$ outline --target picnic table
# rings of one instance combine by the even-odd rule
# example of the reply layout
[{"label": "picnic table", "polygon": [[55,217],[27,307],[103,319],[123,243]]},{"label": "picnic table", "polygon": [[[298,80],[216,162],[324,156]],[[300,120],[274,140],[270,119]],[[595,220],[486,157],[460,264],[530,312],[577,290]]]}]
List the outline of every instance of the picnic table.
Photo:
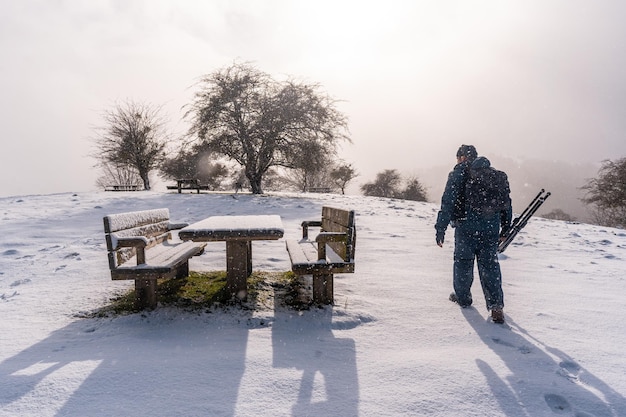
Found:
[{"label": "picnic table", "polygon": [[167,189],[178,190],[178,193],[182,193],[182,190],[195,190],[199,194],[201,190],[208,190],[209,186],[200,184],[198,179],[176,179],[177,184],[176,186],[172,185],[167,187]]},{"label": "picnic table", "polygon": [[183,228],[178,233],[180,239],[184,241],[205,242],[226,241],[227,290],[241,299],[245,299],[247,295],[247,286],[246,279],[252,272],[252,241],[259,240],[276,240],[283,237],[284,231],[281,218],[277,215],[245,215],[243,216],[212,216]]}]

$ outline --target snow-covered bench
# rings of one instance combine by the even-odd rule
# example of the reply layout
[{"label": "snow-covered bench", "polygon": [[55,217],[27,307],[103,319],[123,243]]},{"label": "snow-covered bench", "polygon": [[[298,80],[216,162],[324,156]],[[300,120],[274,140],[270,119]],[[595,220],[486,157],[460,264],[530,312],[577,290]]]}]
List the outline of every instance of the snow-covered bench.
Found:
[{"label": "snow-covered bench", "polygon": [[118,184],[114,185],[109,185],[105,186],[105,191],[139,191],[141,190],[141,186],[137,184]]},{"label": "snow-covered bench", "polygon": [[312,193],[329,193],[332,191],[330,187],[310,187],[306,190]]},{"label": "snow-covered bench", "polygon": [[[321,221],[302,221],[302,240],[287,240],[286,245],[290,257],[292,270],[296,275],[313,275],[313,302],[323,304],[333,304],[333,273],[353,273],[355,269],[355,247],[356,239],[355,212],[329,207],[323,207]],[[313,241],[308,238],[309,227],[319,227],[320,231]]]},{"label": "snow-covered bench", "polygon": [[137,308],[154,308],[157,304],[157,297],[156,293],[157,279],[175,277],[179,278],[187,276],[189,272],[188,261],[191,257],[203,253],[206,243],[190,242],[172,242],[170,231],[186,227],[186,223],[173,224],[169,220],[169,210],[165,208],[132,212],[108,215],[104,217],[104,228],[111,276],[113,280],[135,280],[136,297],[135,304]]}]

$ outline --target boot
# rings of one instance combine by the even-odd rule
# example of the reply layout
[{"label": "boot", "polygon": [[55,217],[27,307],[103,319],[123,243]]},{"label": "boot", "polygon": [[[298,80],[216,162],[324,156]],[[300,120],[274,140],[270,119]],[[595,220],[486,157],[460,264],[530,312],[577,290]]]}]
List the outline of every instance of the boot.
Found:
[{"label": "boot", "polygon": [[494,307],[491,312],[492,321],[495,323],[500,324],[504,323],[504,318],[503,309],[500,307]]}]

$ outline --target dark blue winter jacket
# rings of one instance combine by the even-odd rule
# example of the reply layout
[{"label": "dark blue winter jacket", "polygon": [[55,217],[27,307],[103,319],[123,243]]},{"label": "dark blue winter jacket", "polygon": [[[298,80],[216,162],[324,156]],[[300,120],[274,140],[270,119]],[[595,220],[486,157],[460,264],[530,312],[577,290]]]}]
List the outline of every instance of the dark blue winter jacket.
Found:
[{"label": "dark blue winter jacket", "polygon": [[[500,228],[504,229],[508,228],[511,222],[512,210],[510,200],[507,209],[490,217],[486,217],[467,208],[465,202],[465,185],[469,171],[469,161],[465,161],[455,166],[453,170],[449,175],[445,190],[442,197],[441,208],[438,214],[437,220],[435,228],[438,233],[444,233],[450,223],[455,226],[462,222],[467,228],[475,230],[496,229]],[[484,157],[479,157],[471,162],[473,168],[487,168],[491,166],[489,160]]]},{"label": "dark blue winter jacket", "polygon": [[[465,226],[472,230],[484,230],[489,229],[500,230],[498,229],[507,230],[511,223],[512,215],[511,201],[508,197],[507,205],[504,211],[488,216],[476,212],[466,205]],[[490,161],[485,157],[478,157],[471,165],[472,169],[490,168],[491,166]],[[507,195],[509,191],[508,178],[506,181]]]},{"label": "dark blue winter jacket", "polygon": [[446,185],[441,201],[441,208],[438,214],[437,221],[435,227],[436,231],[441,233],[445,232],[449,224],[465,217],[465,186],[469,165],[471,161],[467,160],[456,165],[453,170],[449,173]]}]

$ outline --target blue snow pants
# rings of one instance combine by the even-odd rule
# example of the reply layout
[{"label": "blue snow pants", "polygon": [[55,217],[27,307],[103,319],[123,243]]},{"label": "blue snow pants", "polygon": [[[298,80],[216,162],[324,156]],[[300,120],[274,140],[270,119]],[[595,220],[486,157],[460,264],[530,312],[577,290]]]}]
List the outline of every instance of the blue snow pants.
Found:
[{"label": "blue snow pants", "polygon": [[474,278],[474,259],[476,259],[482,288],[488,310],[498,307],[504,308],[501,271],[497,255],[499,235],[499,223],[495,220],[481,222],[459,221],[455,229],[455,241],[453,283],[454,290],[461,306],[468,306],[472,304],[471,288]]}]

